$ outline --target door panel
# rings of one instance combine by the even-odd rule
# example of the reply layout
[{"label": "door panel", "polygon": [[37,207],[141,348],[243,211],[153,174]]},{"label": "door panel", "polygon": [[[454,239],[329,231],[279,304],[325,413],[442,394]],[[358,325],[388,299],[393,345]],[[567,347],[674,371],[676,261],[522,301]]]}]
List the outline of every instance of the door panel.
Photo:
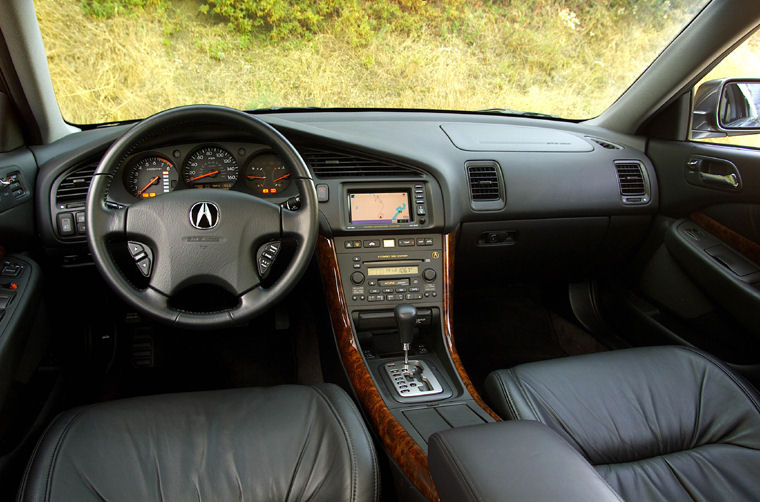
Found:
[{"label": "door panel", "polygon": [[[735,354],[743,362],[760,362],[760,151],[719,145],[653,140],[649,144],[648,154],[656,167],[660,189],[660,210],[667,229],[662,235],[658,253],[652,257],[640,279],[639,292],[664,311],[663,317],[670,320],[669,329],[684,339],[718,354]],[[680,282],[666,281],[662,263],[678,269],[683,278]],[[694,302],[699,297],[698,315],[692,309],[684,308],[684,303]],[[729,180],[716,180],[702,174],[702,169],[709,174],[728,177],[732,173]],[[709,159],[709,166],[695,164],[694,159]],[[737,188],[730,185],[735,178],[739,182]]]},{"label": "door panel", "polygon": [[32,247],[35,233],[34,226],[34,201],[33,192],[36,180],[37,167],[33,154],[28,150],[24,148],[7,153],[0,153],[0,245],[9,251],[27,250]]}]

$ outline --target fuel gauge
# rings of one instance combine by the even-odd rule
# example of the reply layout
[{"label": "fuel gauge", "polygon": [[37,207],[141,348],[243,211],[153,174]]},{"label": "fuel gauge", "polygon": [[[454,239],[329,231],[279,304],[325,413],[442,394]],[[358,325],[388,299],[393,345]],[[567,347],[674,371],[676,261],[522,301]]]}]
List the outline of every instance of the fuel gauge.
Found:
[{"label": "fuel gauge", "polygon": [[289,170],[278,156],[272,153],[266,153],[257,156],[251,160],[245,171],[245,181],[246,185],[257,194],[267,196],[280,194],[287,189],[290,183],[291,174]]}]

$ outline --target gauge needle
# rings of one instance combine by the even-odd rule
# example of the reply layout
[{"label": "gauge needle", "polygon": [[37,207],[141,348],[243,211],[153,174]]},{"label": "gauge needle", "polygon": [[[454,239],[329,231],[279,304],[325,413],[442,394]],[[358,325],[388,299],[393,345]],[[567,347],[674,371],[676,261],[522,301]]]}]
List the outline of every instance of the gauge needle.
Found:
[{"label": "gauge needle", "polygon": [[156,176],[138,192],[137,195],[138,196],[142,195],[145,191],[157,181],[161,178],[158,176]]},{"label": "gauge needle", "polygon": [[246,177],[249,179],[266,179],[266,177],[258,176],[250,176],[250,175]]},{"label": "gauge needle", "polygon": [[197,176],[188,180],[188,182],[191,182],[200,179],[217,174],[220,172],[217,170],[201,175]]},{"label": "gauge needle", "polygon": [[274,180],[273,181],[273,182],[277,182],[277,181],[281,180],[290,176],[290,173],[287,174],[282,176]]}]

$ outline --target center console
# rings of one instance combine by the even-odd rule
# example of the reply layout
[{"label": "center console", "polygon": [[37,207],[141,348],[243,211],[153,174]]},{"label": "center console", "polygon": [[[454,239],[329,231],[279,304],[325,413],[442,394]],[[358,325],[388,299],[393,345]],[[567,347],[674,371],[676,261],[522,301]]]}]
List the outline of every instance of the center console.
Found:
[{"label": "center console", "polygon": [[406,478],[428,499],[438,498],[427,465],[428,440],[436,432],[462,426],[492,422],[499,419],[480,399],[464,371],[453,344],[451,323],[454,234],[445,232],[441,191],[435,180],[427,177],[418,181],[335,182],[316,187],[330,201],[319,206],[333,233],[332,237],[320,237],[317,250],[338,350],[354,390],[389,454]]}]

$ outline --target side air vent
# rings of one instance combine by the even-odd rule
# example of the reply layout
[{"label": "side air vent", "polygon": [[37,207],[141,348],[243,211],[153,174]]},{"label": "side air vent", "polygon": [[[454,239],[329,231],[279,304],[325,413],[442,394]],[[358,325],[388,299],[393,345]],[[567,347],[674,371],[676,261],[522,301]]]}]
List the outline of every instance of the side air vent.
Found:
[{"label": "side air vent", "polygon": [[65,204],[78,201],[83,201],[86,199],[88,190],[95,170],[97,166],[96,162],[72,169],[60,182],[57,189],[55,198],[56,204]]},{"label": "side air vent", "polygon": [[615,166],[618,177],[621,200],[625,204],[645,204],[649,202],[650,198],[650,193],[649,182],[646,172],[641,163],[637,162],[621,161],[616,161]]},{"label": "side air vent", "polygon": [[465,164],[472,208],[478,210],[491,210],[503,208],[505,200],[500,165],[493,161],[470,161]]},{"label": "side air vent", "polygon": [[345,152],[330,151],[320,149],[306,148],[300,151],[306,163],[314,175],[320,178],[351,177],[391,177],[408,176],[419,177],[423,174],[419,170],[391,160],[381,159]]},{"label": "side air vent", "polygon": [[623,148],[618,145],[602,139],[594,137],[587,136],[586,138],[598,144],[603,148],[610,150],[619,150]]}]

